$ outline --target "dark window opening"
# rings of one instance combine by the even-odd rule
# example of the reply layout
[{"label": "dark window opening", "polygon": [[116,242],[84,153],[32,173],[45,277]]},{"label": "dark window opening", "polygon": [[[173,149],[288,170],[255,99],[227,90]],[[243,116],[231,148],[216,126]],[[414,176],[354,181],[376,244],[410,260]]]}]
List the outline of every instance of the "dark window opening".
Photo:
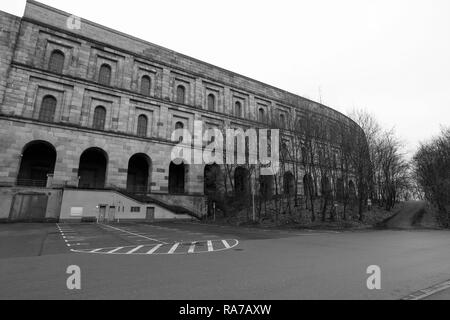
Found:
[{"label": "dark window opening", "polygon": [[127,183],[127,191],[133,193],[140,193],[144,194],[148,192],[149,179],[150,171],[150,159],[147,155],[143,154],[136,154],[130,158],[128,166]]},{"label": "dark window opening", "polygon": [[51,54],[49,62],[49,71],[54,72],[60,74],[63,72],[64,64],[65,60],[65,56],[62,52],[58,50],[54,50]]},{"label": "dark window opening", "polygon": [[208,110],[211,111],[215,111],[215,104],[216,104],[215,100],[216,100],[215,96],[213,94],[209,94],[208,97]]},{"label": "dark window opening", "polygon": [[100,84],[109,86],[111,83],[111,77],[112,71],[111,67],[107,64],[103,64],[100,68],[99,73],[99,82]]},{"label": "dark window opening", "polygon": [[172,194],[184,194],[185,192],[185,180],[186,168],[184,164],[183,163],[178,165],[177,165],[172,162],[170,165],[169,172],[169,193]]},{"label": "dark window opening", "polygon": [[148,96],[152,95],[151,94],[151,78],[148,76],[143,76],[141,80],[141,94]]},{"label": "dark window opening", "polygon": [[106,115],[106,110],[104,107],[100,106],[97,106],[94,112],[93,123],[93,127],[94,129],[103,130],[105,129]]},{"label": "dark window opening", "polygon": [[54,121],[57,102],[56,98],[52,96],[48,95],[43,98],[39,114],[39,120],[47,122],[52,122]]},{"label": "dark window opening", "polygon": [[177,100],[176,98],[177,103],[184,104],[185,104],[185,99],[186,91],[184,86],[180,85],[177,88]]},{"label": "dark window opening", "polygon": [[141,115],[138,117],[137,134],[140,137],[147,137],[148,125],[148,120],[146,116],[145,115]]},{"label": "dark window opening", "polygon": [[283,180],[283,184],[284,194],[287,195],[291,195],[289,196],[295,195],[295,180],[294,175],[290,172],[286,172],[284,175]]}]

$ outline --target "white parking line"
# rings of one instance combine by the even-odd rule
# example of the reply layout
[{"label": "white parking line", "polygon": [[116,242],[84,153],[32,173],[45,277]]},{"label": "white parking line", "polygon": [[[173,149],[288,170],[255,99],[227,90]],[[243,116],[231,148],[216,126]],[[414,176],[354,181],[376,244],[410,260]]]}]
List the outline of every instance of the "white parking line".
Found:
[{"label": "white parking line", "polygon": [[433,286],[426,289],[421,290],[408,296],[404,298],[401,299],[404,300],[421,300],[440,292],[450,288],[450,280]]},{"label": "white parking line", "polygon": [[168,244],[167,243],[160,240],[144,236],[137,234],[133,232],[126,231],[126,230],[114,227],[107,225],[102,225],[104,226],[112,229],[117,231],[121,231],[128,234],[133,235],[137,237],[141,237],[146,239],[149,240],[159,242],[164,244]]},{"label": "white parking line", "polygon": [[162,247],[162,244],[160,244],[156,246],[147,252],[148,255],[150,255],[154,253],[161,247]]},{"label": "white parking line", "polygon": [[181,243],[176,243],[176,245],[175,243],[169,251],[168,254],[173,254],[179,246],[180,244]]},{"label": "white parking line", "polygon": [[188,253],[193,253],[195,252],[196,242],[193,242],[190,247],[188,251]]},{"label": "white parking line", "polygon": [[226,240],[222,240],[223,245],[224,243],[225,248],[230,249],[228,248],[232,248],[231,247]]},{"label": "white parking line", "polygon": [[145,246],[142,245],[140,246],[139,246],[133,249],[126,253],[127,254],[131,254],[138,251],[139,250]]},{"label": "white parking line", "polygon": [[119,247],[115,249],[108,252],[106,253],[111,254],[112,254],[124,248],[125,247]]}]

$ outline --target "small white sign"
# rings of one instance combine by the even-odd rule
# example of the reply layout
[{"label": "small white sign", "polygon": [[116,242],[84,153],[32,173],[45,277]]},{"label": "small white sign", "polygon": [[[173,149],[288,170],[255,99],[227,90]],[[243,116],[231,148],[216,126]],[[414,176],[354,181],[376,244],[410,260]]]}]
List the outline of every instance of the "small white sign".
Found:
[{"label": "small white sign", "polygon": [[71,216],[75,216],[80,217],[78,216],[83,216],[83,207],[72,207],[71,210],[70,216],[71,214]]}]

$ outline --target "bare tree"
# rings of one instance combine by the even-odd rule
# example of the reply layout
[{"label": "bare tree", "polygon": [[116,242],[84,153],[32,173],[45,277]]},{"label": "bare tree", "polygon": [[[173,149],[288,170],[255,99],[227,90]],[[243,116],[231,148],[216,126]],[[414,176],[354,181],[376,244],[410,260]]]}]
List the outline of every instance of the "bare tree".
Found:
[{"label": "bare tree", "polygon": [[425,198],[438,208],[441,223],[446,227],[450,227],[450,128],[443,128],[440,136],[427,143],[421,145],[413,160],[414,172],[414,176],[417,182],[420,186],[424,194]]}]

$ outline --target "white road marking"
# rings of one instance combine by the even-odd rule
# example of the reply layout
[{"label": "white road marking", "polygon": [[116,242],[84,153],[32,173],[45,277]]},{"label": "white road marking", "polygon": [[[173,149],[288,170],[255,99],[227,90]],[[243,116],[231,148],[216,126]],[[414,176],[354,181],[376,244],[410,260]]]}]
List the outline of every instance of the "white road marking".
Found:
[{"label": "white road marking", "polygon": [[159,242],[164,244],[168,244],[160,240],[136,234],[137,233],[127,231],[123,229],[118,228],[106,225],[103,226],[108,227],[114,230],[121,231],[127,233],[131,235],[135,235],[135,236],[144,238],[148,240]]},{"label": "white road marking", "polygon": [[225,248],[229,249],[231,247],[226,240],[222,240],[223,245],[224,243]]},{"label": "white road marking", "polygon": [[138,251],[139,250],[145,246],[142,245],[140,246],[139,246],[133,249],[126,253],[127,254],[131,254]]},{"label": "white road marking", "polygon": [[176,245],[175,243],[169,251],[168,254],[173,254],[179,246],[180,244],[181,243],[176,243]]},{"label": "white road marking", "polygon": [[188,253],[193,253],[195,252],[196,242],[193,242],[190,247],[188,251]]},{"label": "white road marking", "polygon": [[450,288],[450,280],[445,282],[444,282],[428,288],[421,290],[401,299],[402,300],[421,300],[423,299]]},{"label": "white road marking", "polygon": [[116,248],[106,253],[111,254],[112,254],[124,248],[125,247],[120,247]]},{"label": "white road marking", "polygon": [[[179,242],[172,245],[170,244],[144,245],[136,247],[134,246],[111,248],[85,249],[78,249],[80,250],[71,249],[71,251],[76,253],[93,254],[101,254],[132,255],[146,255],[144,254],[150,255],[154,254],[159,255],[171,255],[202,254],[214,252],[219,252],[228,250],[237,247],[240,241],[233,239],[235,240],[210,240],[206,242],[201,242],[207,244],[207,248],[200,248],[196,246],[200,243],[198,242],[189,242],[183,243]],[[214,242],[220,242],[224,244],[223,248],[219,249],[214,249]],[[182,244],[185,245],[189,244],[190,246],[187,251],[183,250],[178,250]],[[148,252],[144,253],[137,252],[142,248],[151,248]],[[129,250],[128,252],[124,251],[120,252],[117,252],[123,249]],[[156,252],[163,247],[166,250],[161,250],[161,252]],[[170,249],[167,253],[167,250],[169,247]]]},{"label": "white road marking", "polygon": [[160,244],[156,246],[147,252],[146,254],[150,255],[154,253],[161,247],[162,247],[162,244]]}]

